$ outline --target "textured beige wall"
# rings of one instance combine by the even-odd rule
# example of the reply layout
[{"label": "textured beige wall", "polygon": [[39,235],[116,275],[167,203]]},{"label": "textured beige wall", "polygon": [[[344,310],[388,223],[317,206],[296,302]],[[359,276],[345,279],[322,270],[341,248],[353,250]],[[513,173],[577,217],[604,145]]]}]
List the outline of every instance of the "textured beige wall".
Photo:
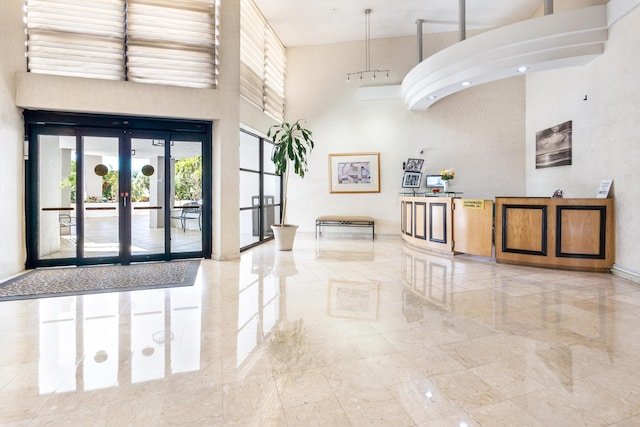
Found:
[{"label": "textured beige wall", "polygon": [[[616,200],[616,265],[640,273],[640,223],[637,218],[640,207],[640,200],[637,185],[640,180],[640,122],[638,114],[638,101],[640,97],[640,85],[638,79],[640,40],[637,33],[640,22],[640,7],[611,27],[604,54],[584,67],[533,74],[527,77],[526,171],[528,196],[550,196],[556,188],[562,188],[566,197],[595,197],[601,178],[614,178],[613,195]],[[573,120],[573,161],[571,166],[541,169],[535,170],[535,132],[569,120]]]},{"label": "textured beige wall", "polygon": [[[220,39],[226,41],[220,51],[220,77],[218,90],[195,89],[136,83],[31,74],[22,69],[14,69],[11,75],[16,72],[16,104],[23,108],[90,113],[132,115],[209,120],[214,121],[213,136],[213,236],[213,257],[217,259],[230,259],[239,257],[239,208],[238,199],[240,106],[239,93],[239,18],[240,9],[238,2],[223,2],[220,10],[221,16]],[[18,36],[23,34],[22,26],[21,7],[17,7],[17,12],[10,16],[3,13],[1,19],[11,23],[16,22],[20,25]],[[20,58],[24,61],[23,42],[21,38],[18,45]],[[11,163],[15,169],[16,160]]]},{"label": "textured beige wall", "polygon": [[0,169],[2,173],[0,184],[0,232],[3,242],[0,252],[0,277],[5,277],[23,270],[26,256],[24,232],[25,224],[24,220],[23,133],[22,120],[19,109],[14,105],[15,83],[15,73],[26,68],[23,49],[24,43],[24,30],[22,24],[22,1],[2,1],[0,5],[0,53],[2,57],[0,61],[0,141],[2,153],[0,157]]},{"label": "textured beige wall", "polygon": [[[355,100],[359,81],[346,82],[346,73],[364,69],[364,43],[344,43],[331,45],[297,48],[288,50],[287,115],[288,120],[307,119],[309,128],[313,131],[317,145],[310,162],[310,169],[304,180],[291,177],[289,200],[289,222],[299,224],[302,232],[313,232],[315,216],[325,214],[369,215],[376,218],[376,232],[381,235],[398,235],[400,229],[399,195],[401,191],[402,163],[408,158],[422,157],[426,160],[422,172],[437,173],[443,168],[454,167],[457,174],[451,188],[470,198],[491,198],[495,196],[522,195],[525,191],[524,168],[524,78],[520,77],[472,88],[442,100],[424,112],[409,112],[402,99],[363,101]],[[381,192],[377,194],[329,194],[328,154],[347,152],[381,152]],[[371,41],[371,69],[392,69],[390,78],[364,83],[384,85],[399,84],[408,71],[417,63],[416,42],[414,37]],[[425,35],[425,56],[455,41],[458,34]],[[425,149],[422,156],[417,153],[419,148]]]}]

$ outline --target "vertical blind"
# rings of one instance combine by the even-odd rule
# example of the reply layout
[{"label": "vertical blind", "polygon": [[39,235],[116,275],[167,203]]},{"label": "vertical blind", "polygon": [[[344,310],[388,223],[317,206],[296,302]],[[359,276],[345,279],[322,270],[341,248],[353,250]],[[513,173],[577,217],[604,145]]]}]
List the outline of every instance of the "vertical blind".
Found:
[{"label": "vertical blind", "polygon": [[259,10],[251,0],[242,0],[241,7],[241,51],[240,92],[243,97],[266,113],[279,120],[284,120],[285,102],[286,50],[264,18]]},{"label": "vertical blind", "polygon": [[217,55],[218,41],[216,17],[217,1],[211,0],[26,0],[27,50],[28,69],[32,72],[40,73],[143,82],[202,88],[217,87]]}]

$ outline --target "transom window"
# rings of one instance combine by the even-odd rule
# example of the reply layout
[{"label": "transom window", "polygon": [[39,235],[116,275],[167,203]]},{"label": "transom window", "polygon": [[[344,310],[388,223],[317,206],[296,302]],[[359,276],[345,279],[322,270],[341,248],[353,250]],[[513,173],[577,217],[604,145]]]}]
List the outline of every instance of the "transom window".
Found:
[{"label": "transom window", "polygon": [[25,17],[27,37],[27,65],[30,72],[47,74],[173,85],[200,88],[214,88],[217,84],[217,61],[218,35],[216,17],[219,0],[25,0]]}]

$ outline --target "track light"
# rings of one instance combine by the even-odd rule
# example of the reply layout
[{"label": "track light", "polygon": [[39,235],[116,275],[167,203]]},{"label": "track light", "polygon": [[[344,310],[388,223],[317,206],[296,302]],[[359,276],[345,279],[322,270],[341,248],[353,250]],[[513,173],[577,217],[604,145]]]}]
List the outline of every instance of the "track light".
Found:
[{"label": "track light", "polygon": [[390,70],[387,69],[383,70],[376,70],[378,69],[371,70],[370,65],[370,17],[371,9],[365,9],[365,59],[366,57],[365,66],[365,70],[355,72],[347,74],[347,82],[350,82],[350,77],[358,74],[361,81],[363,79],[363,75],[367,75],[371,74],[371,79],[376,81],[377,74],[384,74],[388,79],[389,77]]}]

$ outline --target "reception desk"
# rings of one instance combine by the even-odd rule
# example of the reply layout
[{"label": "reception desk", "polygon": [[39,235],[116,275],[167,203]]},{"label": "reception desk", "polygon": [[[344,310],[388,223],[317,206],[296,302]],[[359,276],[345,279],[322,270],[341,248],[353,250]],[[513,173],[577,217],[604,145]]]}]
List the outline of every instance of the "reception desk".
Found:
[{"label": "reception desk", "polygon": [[612,268],[614,259],[614,199],[520,198],[507,198],[497,197],[496,201],[495,230],[495,261],[526,265],[593,271],[606,271]]},{"label": "reception desk", "polygon": [[493,200],[476,200],[453,197],[439,197],[417,196],[417,197],[401,197],[401,227],[402,237],[404,241],[418,248],[432,250],[447,254],[464,253],[492,257]]},{"label": "reception desk", "polygon": [[496,197],[495,203],[491,200],[476,200],[447,197],[401,196],[401,231],[403,240],[414,247],[452,255],[461,253],[492,257],[495,252],[495,261],[524,265],[591,271],[607,271],[613,267],[614,257],[614,199],[578,199],[522,197],[518,198]]}]

